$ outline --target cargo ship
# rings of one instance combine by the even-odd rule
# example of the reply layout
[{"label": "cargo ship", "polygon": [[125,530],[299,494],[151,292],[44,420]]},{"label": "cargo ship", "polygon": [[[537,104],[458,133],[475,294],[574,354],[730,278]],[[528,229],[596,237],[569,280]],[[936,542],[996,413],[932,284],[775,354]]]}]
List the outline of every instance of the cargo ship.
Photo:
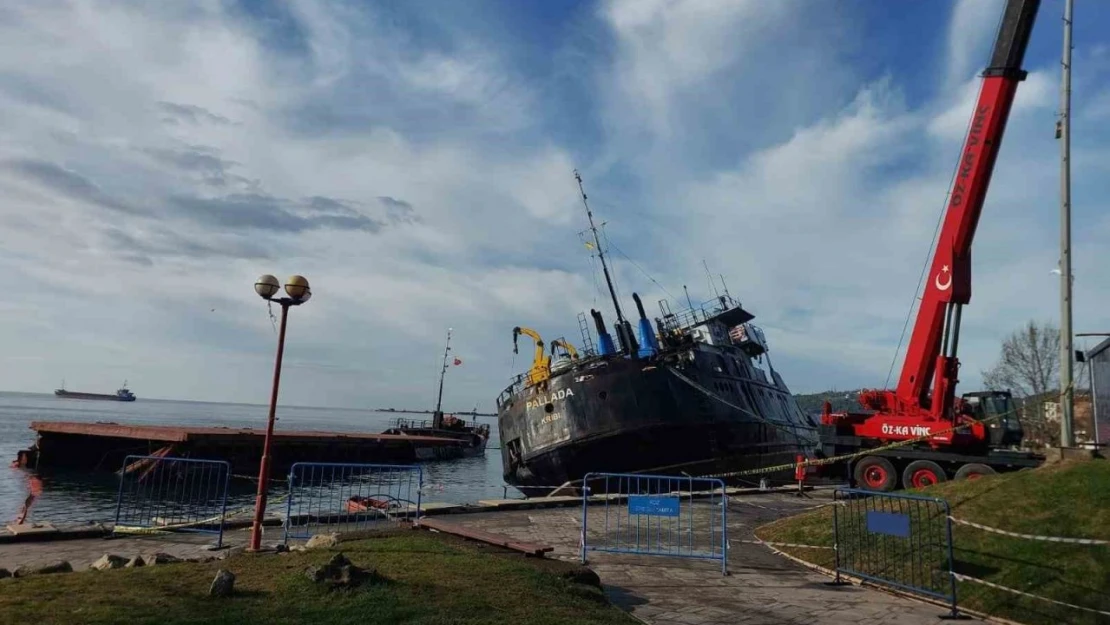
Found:
[{"label": "cargo ship", "polygon": [[[517,375],[497,399],[504,481],[529,496],[579,493],[582,479],[590,472],[639,473],[700,476],[725,474],[792,463],[798,455],[813,457],[818,441],[818,422],[815,416],[803,413],[782,377],[771,367],[768,344],[762,330],[750,323],[755,317],[725,290],[714,299],[695,307],[687,294],[688,309],[673,313],[667,300],[659,301],[660,315],[651,322],[637,293],[632,294],[638,315],[636,334],[622,312],[580,176],[574,172],[615,313],[615,343],[599,310],[590,311],[597,337],[596,350],[586,315],[579,314],[582,352],[561,338],[551,342],[549,355],[540,334],[530,328],[514,327],[514,349],[521,334],[535,342],[531,368]],[[792,480],[792,469],[738,480],[758,484],[763,476],[772,482]]]},{"label": "cargo ship", "polygon": [[54,391],[55,396],[63,398],[72,399],[102,400],[131,402],[136,400],[136,396],[127,388],[127,382],[125,381],[122,387],[117,390],[115,394],[104,394],[81,392],[69,391],[64,388],[65,384],[63,379],[62,387]]}]

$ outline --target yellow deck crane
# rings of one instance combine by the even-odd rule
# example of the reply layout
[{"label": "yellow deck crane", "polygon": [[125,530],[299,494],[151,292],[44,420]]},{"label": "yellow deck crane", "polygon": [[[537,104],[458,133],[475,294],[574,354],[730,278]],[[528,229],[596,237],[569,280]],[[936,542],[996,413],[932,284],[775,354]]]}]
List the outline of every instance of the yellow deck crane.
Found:
[{"label": "yellow deck crane", "polygon": [[546,381],[550,375],[550,357],[544,354],[544,344],[539,334],[532,329],[517,326],[513,330],[514,353],[518,353],[517,340],[520,334],[524,334],[532,338],[535,343],[535,349],[533,363],[528,373],[527,380],[528,385],[534,385]]},{"label": "yellow deck crane", "polygon": [[562,338],[552,340],[550,347],[551,356],[554,356],[557,347],[561,347],[565,350],[572,360],[578,360],[579,356],[577,351],[570,342]]}]

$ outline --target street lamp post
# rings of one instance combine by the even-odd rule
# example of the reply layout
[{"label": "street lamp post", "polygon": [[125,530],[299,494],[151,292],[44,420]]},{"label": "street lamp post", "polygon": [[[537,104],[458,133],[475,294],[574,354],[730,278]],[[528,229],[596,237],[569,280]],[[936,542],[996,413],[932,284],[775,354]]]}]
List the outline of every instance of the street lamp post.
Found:
[{"label": "street lamp post", "polygon": [[290,277],[284,287],[287,297],[274,298],[281,286],[277,278],[268,274],[260,277],[255,284],[255,292],[267,301],[278,303],[281,307],[281,317],[267,427],[260,466],[258,487],[249,550],[256,551],[261,548],[261,533],[267,498],[270,467],[271,444],[274,427],[288,311],[291,306],[296,306],[307,302],[312,296],[308,281],[302,276],[296,275]]}]

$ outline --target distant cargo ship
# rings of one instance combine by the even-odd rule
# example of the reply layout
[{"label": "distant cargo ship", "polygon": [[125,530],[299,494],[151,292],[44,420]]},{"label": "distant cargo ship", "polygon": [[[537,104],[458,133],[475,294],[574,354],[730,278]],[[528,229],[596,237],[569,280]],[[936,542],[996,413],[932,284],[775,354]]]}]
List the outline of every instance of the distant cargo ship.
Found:
[{"label": "distant cargo ship", "polygon": [[136,400],[136,396],[127,388],[127,382],[125,381],[122,387],[117,390],[115,394],[103,394],[67,391],[64,387],[64,380],[61,388],[57,389],[53,392],[57,397],[76,399],[104,400],[117,401],[124,401],[128,402]]}]

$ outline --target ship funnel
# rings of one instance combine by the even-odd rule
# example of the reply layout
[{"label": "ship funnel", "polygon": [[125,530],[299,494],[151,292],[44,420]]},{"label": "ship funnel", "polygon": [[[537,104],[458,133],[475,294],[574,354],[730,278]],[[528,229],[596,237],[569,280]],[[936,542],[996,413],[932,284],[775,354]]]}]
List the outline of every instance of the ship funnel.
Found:
[{"label": "ship funnel", "polygon": [[641,358],[653,356],[659,349],[657,338],[652,327],[650,322],[647,318],[640,297],[634,292],[632,296],[636,305],[639,315],[638,327],[640,348],[639,347],[638,354]]},{"label": "ship funnel", "polygon": [[600,311],[591,309],[591,315],[594,320],[599,339],[599,350],[601,355],[611,354],[616,352],[611,335],[606,331]]},{"label": "ship funnel", "polygon": [[615,324],[622,352],[633,358],[638,357],[638,351],[639,347],[635,338],[631,325],[626,319]]}]

